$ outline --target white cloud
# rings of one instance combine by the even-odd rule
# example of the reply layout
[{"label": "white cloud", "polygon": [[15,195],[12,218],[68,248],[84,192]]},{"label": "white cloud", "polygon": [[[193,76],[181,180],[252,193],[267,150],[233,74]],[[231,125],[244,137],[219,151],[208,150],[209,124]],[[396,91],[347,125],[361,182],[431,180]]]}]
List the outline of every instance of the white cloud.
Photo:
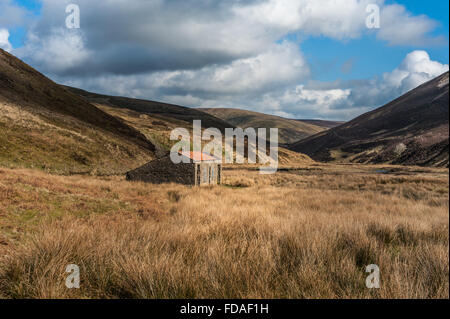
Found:
[{"label": "white cloud", "polygon": [[423,45],[442,44],[446,42],[446,39],[442,37],[433,37],[428,35],[437,27],[438,23],[424,15],[414,16],[403,6],[395,4],[382,7],[381,14],[381,25],[377,36],[379,39],[386,40],[391,45],[405,45],[409,46],[418,45]]},{"label": "white cloud", "polygon": [[49,35],[42,38],[37,34],[29,32],[26,46],[14,51],[20,56],[29,56],[32,60],[34,68],[43,69],[47,72],[57,74],[65,74],[69,73],[81,65],[85,64],[90,56],[89,52],[85,47],[82,33],[78,31],[64,28],[56,28],[49,31]]},{"label": "white cloud", "polygon": [[[435,28],[436,22],[425,16],[414,16],[401,5],[385,5],[383,0],[251,0],[247,1],[233,0],[216,1],[198,0],[145,1],[137,0],[111,0],[109,6],[100,1],[82,0],[77,1],[81,11],[81,27],[82,37],[70,36],[62,37],[58,30],[64,27],[65,7],[70,1],[52,0],[42,0],[42,16],[32,29],[25,49],[20,52],[21,56],[34,65],[40,65],[42,72],[83,76],[95,74],[133,74],[164,71],[196,70],[217,64],[228,65],[236,61],[264,54],[273,44],[290,34],[305,36],[323,36],[344,41],[357,38],[371,32],[365,25],[367,14],[365,10],[368,3],[377,3],[381,8],[382,17],[378,37],[392,44],[409,45],[420,43],[436,42],[440,39],[430,37],[429,33]],[[70,49],[81,52],[77,58],[70,52],[67,65],[58,62],[56,67],[49,55],[59,61],[61,55]],[[35,51],[47,52],[35,57]]]},{"label": "white cloud", "polygon": [[449,70],[449,65],[440,63],[436,61],[432,61],[426,51],[420,50],[416,50],[407,55],[398,68],[389,73],[385,73],[383,76],[386,85],[399,90],[400,94],[404,93],[436,77]]},{"label": "white cloud", "polygon": [[[379,39],[393,45],[410,45],[420,43],[437,43],[441,39],[430,36],[437,23],[426,16],[414,16],[401,5],[386,5],[383,0],[229,0],[220,1],[198,0],[147,1],[135,0],[108,0],[109,5],[98,1],[76,0],[81,10],[81,30],[69,30],[64,28],[66,0],[42,0],[42,16],[30,29],[25,47],[13,52],[23,59],[59,82],[98,92],[159,100],[190,106],[225,107],[237,107],[293,117],[314,117],[336,119],[347,119],[387,102],[419,84],[445,71],[448,67],[430,59],[425,51],[413,51],[396,69],[379,77],[363,80],[316,83],[310,81],[311,71],[301,51],[299,39],[309,36],[322,36],[343,41],[358,38],[374,31]],[[366,5],[374,2],[381,7],[381,29],[375,31],[366,29]],[[352,67],[350,61],[344,70]],[[293,34],[299,37],[286,37]]]},{"label": "white cloud", "polygon": [[316,113],[320,116],[324,115],[333,116],[337,116],[341,119],[349,119],[357,115],[385,104],[407,92],[449,70],[449,65],[440,63],[432,60],[426,51],[416,50],[406,55],[406,56],[399,66],[390,72],[386,72],[380,77],[375,77],[365,80],[356,80],[344,82],[338,81],[330,83],[313,83],[310,88],[314,94],[309,93],[305,94],[303,88],[296,96],[311,105],[312,110],[316,106]]},{"label": "white cloud", "polygon": [[322,35],[337,39],[346,39],[357,38],[365,31],[366,7],[369,3],[375,3],[382,4],[382,0],[323,0],[319,1],[315,0],[270,0],[266,1],[257,2],[251,5],[235,8],[235,10],[243,19],[247,19],[263,26],[280,30],[284,32],[300,32],[311,35]]},{"label": "white cloud", "polygon": [[3,49],[8,52],[12,50],[12,46],[10,42],[9,41],[9,37],[10,35],[8,30],[6,29],[1,29],[0,27],[0,48]]},{"label": "white cloud", "polygon": [[234,61],[228,65],[220,66],[209,66],[197,71],[184,71],[174,72],[162,77],[164,81],[163,85],[174,87],[188,91],[204,91],[212,93],[224,93],[233,94],[251,91],[257,91],[265,89],[271,89],[305,79],[309,74],[309,70],[303,57],[298,48],[295,44],[286,41],[281,44],[271,46],[268,51],[262,53],[254,57],[241,59]]},{"label": "white cloud", "polygon": [[113,94],[123,94],[136,97],[147,97],[160,98],[167,102],[180,103],[190,106],[222,106],[227,105],[227,100],[235,96],[261,95],[268,91],[281,89],[286,86],[291,86],[308,78],[310,71],[297,45],[286,41],[281,43],[270,46],[267,51],[253,57],[238,59],[227,65],[218,65],[206,66],[198,70],[188,70],[153,72],[129,76],[115,75],[85,78],[78,80],[64,81],[70,85],[88,87],[92,89]]},{"label": "white cloud", "polygon": [[[236,107],[293,118],[313,118],[343,120],[348,120],[394,99],[411,89],[447,71],[449,66],[430,59],[426,51],[414,51],[408,54],[397,68],[378,77],[362,80],[323,82],[308,82],[308,84],[297,84],[304,82],[309,72],[300,52],[293,44],[287,42],[272,47],[269,51],[254,58],[243,59],[226,66],[206,67],[198,71],[185,71],[149,73],[135,76],[105,76],[67,82],[68,85],[79,86],[110,94],[129,95],[140,98],[151,98],[175,104],[198,107]],[[292,60],[296,60],[297,68],[290,68]]]},{"label": "white cloud", "polygon": [[270,95],[266,97],[266,101],[273,100],[272,104],[277,105],[276,112],[280,109],[286,114],[288,114],[293,118],[306,118],[310,117],[324,119],[333,119],[348,118],[361,113],[362,110],[351,107],[342,109],[336,109],[335,106],[346,102],[351,92],[351,89],[326,89],[322,90],[318,89],[308,89],[303,85],[299,85],[294,88],[284,91],[284,93],[280,95]]}]

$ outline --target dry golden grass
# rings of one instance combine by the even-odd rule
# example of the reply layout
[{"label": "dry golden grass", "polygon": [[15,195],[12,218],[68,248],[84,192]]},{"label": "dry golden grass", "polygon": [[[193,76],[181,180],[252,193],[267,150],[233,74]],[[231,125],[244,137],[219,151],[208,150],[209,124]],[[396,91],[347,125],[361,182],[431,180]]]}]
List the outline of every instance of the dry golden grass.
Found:
[{"label": "dry golden grass", "polygon": [[[369,166],[312,164],[308,166],[290,168],[273,175],[259,175],[257,171],[236,169],[224,170],[224,186],[197,188],[171,184],[159,185],[126,182],[120,177],[65,177],[49,175],[40,171],[0,169],[0,296],[6,298],[287,298],[449,298],[449,255],[448,170],[387,167],[393,174],[377,174],[378,167]],[[374,263],[381,268],[381,289],[366,289],[365,284],[365,266]],[[81,268],[81,289],[67,289],[64,284],[66,276],[65,267],[73,262]]]},{"label": "dry golden grass", "polygon": [[140,146],[126,138],[102,130],[96,129],[83,122],[69,116],[53,115],[49,118],[45,112],[41,110],[38,112],[32,108],[0,101],[0,167],[21,168],[35,168],[42,169],[55,174],[63,174],[67,175],[74,174],[111,175],[124,173],[130,169],[144,164],[154,158],[154,153]]}]

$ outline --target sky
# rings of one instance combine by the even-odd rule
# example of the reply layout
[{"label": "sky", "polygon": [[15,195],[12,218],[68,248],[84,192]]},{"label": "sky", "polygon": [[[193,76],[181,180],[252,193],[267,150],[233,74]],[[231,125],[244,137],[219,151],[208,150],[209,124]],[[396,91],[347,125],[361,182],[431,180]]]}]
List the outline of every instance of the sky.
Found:
[{"label": "sky", "polygon": [[[348,120],[386,103],[449,69],[449,2],[441,0],[419,1],[349,0],[224,0],[220,1],[202,0],[99,0],[0,0],[0,47],[12,53],[57,82],[100,93],[149,99],[193,107],[231,107],[252,110],[291,118],[306,119]],[[67,28],[66,21],[71,12],[65,13],[68,4],[77,4],[80,11],[80,28]],[[368,5],[379,9],[379,28],[369,28],[366,21],[373,11],[367,12]]]}]

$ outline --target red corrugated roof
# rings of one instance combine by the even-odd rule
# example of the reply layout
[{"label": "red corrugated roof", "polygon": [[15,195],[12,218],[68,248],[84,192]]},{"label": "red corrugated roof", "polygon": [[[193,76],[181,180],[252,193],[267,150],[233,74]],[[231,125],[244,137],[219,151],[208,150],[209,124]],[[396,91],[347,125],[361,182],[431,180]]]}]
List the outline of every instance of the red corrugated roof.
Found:
[{"label": "red corrugated roof", "polygon": [[191,159],[199,161],[199,160],[204,161],[214,161],[218,160],[218,158],[202,152],[196,152],[192,151],[188,152],[180,152],[182,151],[178,152],[182,155],[187,157]]}]

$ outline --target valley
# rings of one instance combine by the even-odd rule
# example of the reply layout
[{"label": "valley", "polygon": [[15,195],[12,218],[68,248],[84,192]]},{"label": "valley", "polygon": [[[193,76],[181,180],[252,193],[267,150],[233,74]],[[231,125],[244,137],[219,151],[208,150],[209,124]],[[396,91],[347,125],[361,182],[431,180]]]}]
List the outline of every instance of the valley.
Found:
[{"label": "valley", "polygon": [[[0,298],[407,298],[448,298],[449,220],[448,121],[448,72],[387,105],[347,122],[289,119],[238,109],[195,109],[159,102],[97,94],[57,84],[10,54],[0,50]],[[202,120],[203,128],[216,127],[222,132],[228,127],[278,127],[280,131],[279,166],[276,174],[260,175],[257,164],[224,164],[222,185],[197,187],[172,183],[156,184],[125,181],[125,173],[167,153],[175,141],[169,139],[171,130],[178,127],[191,131],[194,119]],[[82,289],[69,289],[64,285],[66,265],[80,265]],[[366,289],[366,265],[377,264],[382,273],[380,289]]]}]

